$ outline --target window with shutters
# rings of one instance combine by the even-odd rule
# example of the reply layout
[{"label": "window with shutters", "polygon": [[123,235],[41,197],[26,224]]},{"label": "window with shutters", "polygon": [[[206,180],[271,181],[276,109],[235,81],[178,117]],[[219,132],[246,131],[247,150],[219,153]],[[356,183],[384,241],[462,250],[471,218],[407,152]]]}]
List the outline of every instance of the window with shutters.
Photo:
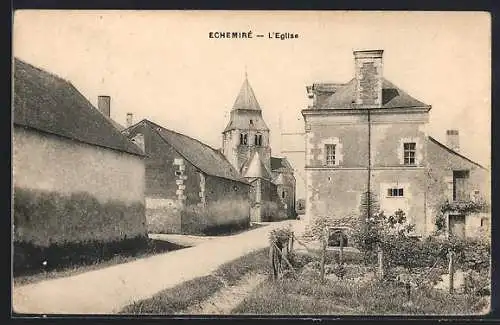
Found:
[{"label": "window with shutters", "polygon": [[453,200],[456,201],[465,201],[470,199],[468,188],[469,171],[467,170],[463,170],[461,171],[453,171]]}]

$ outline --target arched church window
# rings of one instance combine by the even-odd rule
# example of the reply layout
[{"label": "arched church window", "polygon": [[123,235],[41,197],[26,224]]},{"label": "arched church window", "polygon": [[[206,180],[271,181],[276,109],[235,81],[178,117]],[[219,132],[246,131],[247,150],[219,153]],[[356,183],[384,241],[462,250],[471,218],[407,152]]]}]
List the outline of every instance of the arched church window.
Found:
[{"label": "arched church window", "polygon": [[241,133],[240,136],[240,144],[245,145],[248,143],[248,138],[246,133]]},{"label": "arched church window", "polygon": [[282,191],[282,198],[284,199],[286,196],[286,192],[284,191]]},{"label": "arched church window", "polygon": [[255,137],[255,145],[258,146],[262,146],[262,135],[258,134],[256,134]]}]

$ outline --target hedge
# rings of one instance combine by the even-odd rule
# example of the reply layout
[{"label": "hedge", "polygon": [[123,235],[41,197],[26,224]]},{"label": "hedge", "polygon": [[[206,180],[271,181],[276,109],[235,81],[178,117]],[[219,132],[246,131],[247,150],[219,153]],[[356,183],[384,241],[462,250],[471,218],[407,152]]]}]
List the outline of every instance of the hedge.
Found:
[{"label": "hedge", "polygon": [[106,242],[146,235],[145,207],[142,203],[126,204],[119,201],[113,201],[101,202],[88,193],[82,192],[67,195],[53,192],[37,190],[15,188],[13,213],[14,219],[14,241],[31,243],[36,246],[47,247],[54,244],[97,241]]},{"label": "hedge", "polygon": [[[14,274],[27,271],[56,268],[68,265],[92,263],[96,261],[109,258],[118,253],[126,254],[140,250],[148,245],[145,221],[145,212],[144,205],[139,203],[129,205],[118,201],[110,201],[103,203],[87,193],[75,193],[68,195],[46,191],[14,188],[13,210],[14,228],[13,240],[14,252]],[[48,262],[46,266],[41,265],[44,261]]]}]

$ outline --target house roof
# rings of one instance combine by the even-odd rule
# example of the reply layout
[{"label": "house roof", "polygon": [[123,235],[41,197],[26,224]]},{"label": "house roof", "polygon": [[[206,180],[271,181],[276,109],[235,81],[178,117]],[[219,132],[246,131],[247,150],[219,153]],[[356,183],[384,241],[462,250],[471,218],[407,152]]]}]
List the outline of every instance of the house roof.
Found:
[{"label": "house roof", "polygon": [[15,58],[14,63],[14,97],[13,120],[15,125],[31,128],[77,141],[142,156],[142,151],[117,129],[110,120],[101,114],[71,83],[55,75]]},{"label": "house roof", "polygon": [[245,76],[245,79],[240,89],[240,91],[233,105],[233,110],[240,109],[259,110],[261,109],[253,90],[248,80],[247,76]]},{"label": "house roof", "polygon": [[[382,92],[382,108],[416,107],[426,107],[428,105],[414,98],[388,80],[383,77]],[[325,87],[321,88],[319,84],[314,86],[325,91],[329,88],[335,88],[330,96],[320,104],[320,108],[328,108],[332,109],[339,108],[350,108],[354,106],[356,90],[356,80],[352,79],[347,83],[341,86],[337,84],[333,87]]]},{"label": "house roof", "polygon": [[122,131],[126,128],[125,127],[118,123],[114,120],[110,118],[108,118],[109,120],[113,125],[116,128],[120,131]]},{"label": "house roof", "polygon": [[257,150],[253,154],[251,159],[247,161],[243,168],[244,172],[244,177],[247,178],[262,178],[271,180],[271,176],[269,172],[263,163]]},{"label": "house roof", "polygon": [[172,146],[176,151],[197,168],[208,175],[224,178],[246,183],[241,177],[231,164],[221,152],[193,138],[162,127],[155,123],[148,120],[142,120],[158,133],[161,138]]},{"label": "house roof", "polygon": [[477,166],[481,168],[486,170],[487,169],[478,163],[457,152],[445,145],[440,142],[434,138],[430,136],[428,136],[428,139],[442,148],[455,155],[460,157]]}]

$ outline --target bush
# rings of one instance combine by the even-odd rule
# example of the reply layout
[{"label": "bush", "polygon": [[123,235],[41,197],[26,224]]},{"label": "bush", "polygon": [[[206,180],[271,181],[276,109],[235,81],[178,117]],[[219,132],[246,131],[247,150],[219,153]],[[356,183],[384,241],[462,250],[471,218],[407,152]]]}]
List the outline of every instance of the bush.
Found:
[{"label": "bush", "polygon": [[181,211],[181,228],[183,233],[188,234],[214,235],[231,232],[231,231],[248,228],[250,226],[249,203],[245,200],[228,200],[209,204],[205,207],[194,205],[184,207]]}]

